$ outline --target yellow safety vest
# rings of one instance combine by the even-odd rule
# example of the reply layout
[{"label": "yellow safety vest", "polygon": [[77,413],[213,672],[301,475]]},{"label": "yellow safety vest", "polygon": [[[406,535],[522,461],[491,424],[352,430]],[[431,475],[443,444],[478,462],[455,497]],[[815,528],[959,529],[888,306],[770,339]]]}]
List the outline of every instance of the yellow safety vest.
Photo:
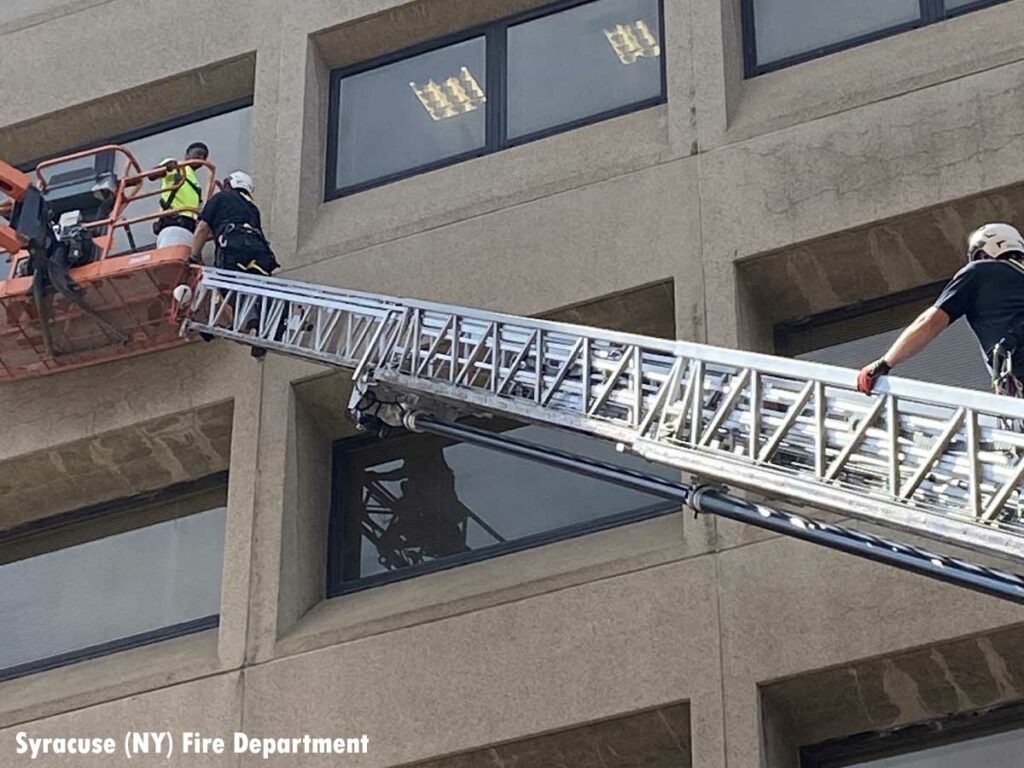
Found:
[{"label": "yellow safety vest", "polygon": [[[202,189],[194,169],[189,167],[183,169],[179,167],[167,173],[162,179],[161,206],[163,210],[177,210],[189,208],[200,209],[202,204]],[[196,219],[198,214],[192,211],[180,210],[181,215]],[[162,166],[172,159],[165,159],[161,164]]]}]

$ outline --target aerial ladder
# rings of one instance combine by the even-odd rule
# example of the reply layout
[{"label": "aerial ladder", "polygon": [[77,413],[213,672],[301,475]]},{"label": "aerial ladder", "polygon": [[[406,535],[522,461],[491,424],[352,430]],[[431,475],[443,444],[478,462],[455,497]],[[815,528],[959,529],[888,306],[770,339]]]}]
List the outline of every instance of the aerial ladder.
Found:
[{"label": "aerial ladder", "polygon": [[[172,315],[181,335],[204,334],[351,371],[354,387],[349,409],[358,426],[371,432],[397,427],[455,438],[609,481],[689,505],[695,512],[720,515],[1024,604],[1024,577],[996,569],[806,516],[806,507],[1018,564],[1024,562],[1024,437],[1014,426],[1024,422],[1024,400],[889,377],[869,396],[855,391],[853,371],[810,362],[409,299],[391,297],[212,268],[195,268],[191,282],[175,288]],[[678,470],[692,482],[678,482],[532,444],[458,423],[466,416],[496,416],[571,430],[615,443],[617,449]]]}]

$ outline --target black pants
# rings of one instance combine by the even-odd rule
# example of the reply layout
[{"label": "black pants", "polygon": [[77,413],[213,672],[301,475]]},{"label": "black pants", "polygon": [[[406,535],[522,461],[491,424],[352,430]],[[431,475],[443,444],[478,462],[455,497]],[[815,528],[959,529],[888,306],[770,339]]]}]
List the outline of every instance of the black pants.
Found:
[{"label": "black pants", "polygon": [[255,251],[227,248],[222,248],[217,251],[215,259],[215,266],[224,269],[232,269],[249,273],[270,276],[279,266],[274,257],[273,253],[264,250]]}]

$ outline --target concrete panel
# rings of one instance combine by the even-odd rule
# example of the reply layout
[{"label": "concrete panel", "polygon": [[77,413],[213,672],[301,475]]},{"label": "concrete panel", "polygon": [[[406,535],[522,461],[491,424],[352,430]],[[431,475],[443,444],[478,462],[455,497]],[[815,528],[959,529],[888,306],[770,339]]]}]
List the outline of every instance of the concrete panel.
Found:
[{"label": "concrete panel", "polygon": [[[334,253],[353,253],[373,245],[440,228],[453,223],[469,224],[479,230],[482,216],[518,205],[550,206],[561,192],[613,185],[617,181],[628,184],[631,177],[614,179],[678,157],[669,145],[666,106],[660,106],[497,153],[396,182],[321,205],[315,230],[308,234],[296,259],[302,265]],[[578,208],[587,204],[581,199]]]},{"label": "concrete panel", "polygon": [[[3,122],[11,125],[163,79],[253,51],[257,44],[261,8],[268,3],[226,2],[211,4],[198,0],[186,0],[172,4],[151,0],[115,0],[4,35],[0,53],[0,68],[7,81],[19,84],[7,91]],[[185,19],[203,19],[201,24],[188,25],[182,32]]]},{"label": "concrete panel", "polygon": [[259,583],[252,567],[255,503],[257,491],[259,436],[261,426],[259,405],[262,392],[262,372],[250,361],[245,361],[250,367],[235,380],[228,488],[227,511],[221,591],[221,614],[218,639],[218,652],[222,665],[235,669],[244,663],[249,621],[249,596],[254,583]]},{"label": "concrete panel", "polygon": [[500,211],[351,253],[346,245],[326,244],[307,253],[323,262],[290,272],[294,277],[348,287],[533,315],[631,287],[684,275],[688,289],[684,311],[701,306],[695,162],[686,160],[659,166]]},{"label": "concrete panel", "polygon": [[648,768],[688,768],[692,765],[690,744],[689,707],[685,704],[678,704],[545,735],[508,743],[482,750],[416,764],[409,768],[469,768],[486,765],[512,765],[527,768],[623,768],[642,765]]},{"label": "concrete panel", "polygon": [[542,315],[543,319],[671,339],[675,338],[674,286],[671,281],[625,291],[611,296],[566,307]]},{"label": "concrete panel", "polygon": [[696,118],[699,148],[703,151],[721,144],[735,111],[743,90],[743,47],[740,0],[691,0],[680,6],[689,7],[690,23],[693,29],[693,57]]},{"label": "concrete panel", "polygon": [[843,665],[851,660],[878,657],[1024,621],[1024,609],[1010,603],[790,539],[772,539],[719,554],[723,667],[730,765],[759,765],[762,741],[756,686],[805,671]]},{"label": "concrete panel", "polygon": [[899,99],[870,105],[709,152],[702,156],[702,212],[709,269],[744,257],[1018,182],[1024,172],[1021,150],[1024,146],[1023,64],[1012,64],[908,94]]},{"label": "concrete panel", "polygon": [[[786,538],[779,538],[720,553],[722,598],[723,641],[728,663],[727,673],[765,681],[815,668],[831,666],[849,659],[874,656],[1024,620],[1024,609],[1007,602],[798,541]],[[942,622],[937,622],[933,607],[943,605]]]},{"label": "concrete panel", "polygon": [[[323,195],[329,70],[398,49],[542,4],[535,0],[487,0],[468,7],[454,0],[435,0],[400,5],[389,2],[364,2],[339,11],[335,4],[306,2],[302,25],[288,20],[282,46],[281,93],[289,108],[281,110],[276,134],[290,138],[279,154],[273,208],[281,229],[275,231],[288,246],[297,241],[301,249],[297,265],[316,259],[324,248],[340,245],[346,252],[602,180],[696,153],[696,120],[688,6],[666,11],[666,22],[674,32],[664,42],[668,75],[669,105],[560,135],[531,145],[426,174],[332,202],[318,211]],[[306,46],[306,33],[319,22],[329,27],[314,34],[312,46]],[[361,6],[367,13],[359,20]]]},{"label": "concrete panel", "polygon": [[774,324],[878,298],[950,278],[965,262],[966,236],[983,223],[991,221],[1024,221],[1024,186],[1018,184],[989,193],[956,200],[744,261],[737,266],[740,283],[745,297],[744,308],[759,315],[769,337]]},{"label": "concrete panel", "polygon": [[294,445],[294,416],[293,395],[289,380],[290,364],[272,356],[263,362],[263,391],[258,405],[259,431],[256,437],[256,453],[251,455],[252,511],[253,518],[250,551],[252,582],[249,594],[249,624],[246,634],[246,661],[267,658],[278,633],[278,608],[280,599],[285,509],[293,509],[296,497],[294,472],[289,478],[289,447]]},{"label": "concrete panel", "polygon": [[692,544],[684,538],[684,515],[677,514],[571,539],[477,563],[401,581],[320,603],[277,643],[275,654],[280,657],[414,626],[587,583],[687,558],[703,551],[701,540]]},{"label": "concrete panel", "polygon": [[10,31],[78,10],[89,8],[99,5],[110,0],[8,0],[0,10],[0,35]]},{"label": "concrete panel", "polygon": [[[752,136],[780,130],[872,103],[891,99],[901,95],[1024,59],[1024,51],[1016,31],[1024,21],[1024,2],[1008,2],[942,22],[750,79],[730,82],[730,89],[738,92],[734,115],[724,136],[715,137],[707,147],[739,141]],[[739,13],[732,18],[735,34],[739,34]],[[985,46],[975,44],[980,37],[986,40]]]},{"label": "concrete panel", "polygon": [[113,737],[119,746],[116,754],[92,759],[101,761],[104,766],[156,765],[197,767],[202,766],[238,766],[239,758],[233,754],[217,755],[182,755],[177,749],[169,761],[166,756],[138,755],[129,760],[124,753],[124,735],[128,730],[145,731],[170,731],[176,740],[182,731],[197,731],[230,739],[232,732],[239,729],[242,718],[243,685],[240,672],[219,675],[190,683],[168,687],[154,692],[130,697],[6,729],[0,731],[0,750],[5,766],[79,766],[90,759],[79,755],[46,755],[32,761],[29,755],[17,755],[15,736],[21,731],[34,738],[79,736]]},{"label": "concrete panel", "polygon": [[86,145],[104,142],[112,137],[205,109],[252,96],[254,56],[241,56],[129,90],[71,106],[3,128],[0,132],[0,156],[8,162],[18,164],[32,161]]},{"label": "concrete panel", "polygon": [[990,191],[1018,182],[1024,174],[1021,100],[1024,64],[1012,64],[908,94],[899,99],[878,103],[704,153],[701,157],[702,227],[711,341],[728,345],[745,341],[736,307],[743,297],[737,288],[734,261],[972,195]]},{"label": "concrete panel", "polygon": [[[339,14],[337,8],[328,8],[327,13],[318,17],[321,22],[335,25],[314,34],[313,39],[326,65],[331,68],[345,67],[481,25],[545,5],[549,0],[478,0],[468,5],[462,0],[421,0],[417,2],[368,2],[364,0]],[[315,29],[308,19],[303,26],[308,29]],[[390,6],[375,13],[370,9]]]},{"label": "concrete panel", "polygon": [[[368,733],[371,746],[366,765],[388,765],[462,751],[669,702],[716,694],[718,689],[716,665],[707,663],[717,655],[714,566],[710,558],[699,559],[647,570],[264,664],[247,671],[245,728],[255,733],[332,732]],[[288,761],[291,766],[313,765],[316,758],[299,756]],[[396,719],[395,702],[402,702],[403,714]],[[259,758],[247,758],[243,765],[262,764]],[[312,699],[321,703],[316,709],[302,705]]]},{"label": "concrete panel", "polygon": [[[124,699],[131,696],[207,676],[225,669],[217,657],[217,629],[138,648],[0,683],[0,728],[36,721],[58,713],[84,709],[99,703]],[[0,736],[0,755],[6,756],[6,745]]]},{"label": "concrete panel", "polygon": [[979,711],[1024,698],[1024,625],[898,653],[881,659],[869,659],[772,683],[761,689],[762,707],[786,724],[790,748],[869,731],[879,731],[952,714]]},{"label": "concrete panel", "polygon": [[199,408],[232,399],[241,377],[258,376],[259,369],[244,347],[222,342],[203,344],[198,342],[182,348],[139,356],[125,360],[0,386],[0,412],[5,415],[3,439],[0,443],[0,460],[35,452]]},{"label": "concrete panel", "polygon": [[146,492],[220,472],[228,468],[232,412],[229,402],[134,425],[42,451],[25,454],[0,462],[0,531],[52,515]]}]

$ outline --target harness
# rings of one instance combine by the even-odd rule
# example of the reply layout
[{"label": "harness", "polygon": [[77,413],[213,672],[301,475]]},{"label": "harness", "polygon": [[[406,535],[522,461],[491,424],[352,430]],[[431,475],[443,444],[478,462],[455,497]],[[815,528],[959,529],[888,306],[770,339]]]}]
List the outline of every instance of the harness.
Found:
[{"label": "harness", "polygon": [[[235,257],[234,267],[244,271],[256,272],[268,277],[279,267],[272,249],[264,234],[257,228],[247,223],[228,223],[216,238],[218,266],[224,266],[229,255]],[[242,261],[239,256],[244,257],[247,261]]]},{"label": "harness", "polygon": [[[172,209],[175,200],[182,187],[187,183],[197,196],[201,204],[202,200],[202,189],[200,185],[190,179],[187,170],[180,174],[181,183],[175,183],[169,194],[165,193],[166,197],[161,196],[161,208],[166,211]],[[190,211],[182,211],[181,214],[195,218],[196,214]]]},{"label": "harness", "polygon": [[[992,377],[992,388],[995,394],[1024,399],[1024,383],[1014,373],[1014,356],[1024,341],[1024,315],[1016,315],[1009,323],[1005,336],[996,343],[989,354]],[[1001,260],[1024,274],[1024,263],[1021,256],[1013,255]],[[1020,424],[1021,429],[1014,431],[1024,431],[1024,424]]]}]

